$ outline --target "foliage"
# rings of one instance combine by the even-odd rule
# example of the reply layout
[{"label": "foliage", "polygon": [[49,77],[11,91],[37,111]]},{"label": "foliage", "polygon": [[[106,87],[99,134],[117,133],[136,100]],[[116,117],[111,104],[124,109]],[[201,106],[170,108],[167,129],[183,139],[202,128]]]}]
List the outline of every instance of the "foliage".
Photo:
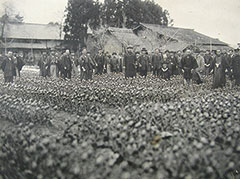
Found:
[{"label": "foliage", "polygon": [[75,42],[75,46],[79,44],[84,44],[86,41],[87,33],[87,29],[90,27],[94,29],[102,25],[105,26],[120,27],[124,27],[131,28],[139,24],[140,22],[158,24],[167,26],[167,25],[172,23],[167,10],[163,10],[162,7],[153,1],[147,0],[143,1],[139,0],[105,0],[102,5],[99,1],[89,0],[69,0],[68,5],[66,9],[66,16],[64,28],[65,35],[65,39]]},{"label": "foliage", "polygon": [[98,1],[94,2],[93,0],[69,0],[68,3],[67,10],[66,8],[67,13],[63,30],[65,33],[65,39],[70,41],[73,42],[78,45],[79,43],[84,44],[86,40],[88,26],[92,27],[96,27],[99,23],[99,14],[100,4]]},{"label": "foliage", "polygon": [[[211,78],[206,78],[204,83],[200,85],[194,85],[192,89],[182,85],[182,77],[178,76],[166,81],[150,76],[146,78],[138,78],[125,80],[123,74],[95,76],[93,81],[80,81],[77,77],[71,80],[53,79],[45,79],[37,76],[37,72],[23,71],[21,80],[17,81],[13,84],[0,83],[0,119],[1,123],[0,128],[1,135],[0,140],[0,178],[67,178],[71,179],[78,178],[86,178],[133,179],[144,178],[162,179],[169,178],[178,179],[213,178],[224,179],[239,178],[240,145],[239,141],[240,133],[240,98],[239,87],[230,89],[228,83],[226,88],[211,90]],[[5,120],[14,125],[7,128],[1,127]],[[4,75],[0,75],[1,82]]]}]

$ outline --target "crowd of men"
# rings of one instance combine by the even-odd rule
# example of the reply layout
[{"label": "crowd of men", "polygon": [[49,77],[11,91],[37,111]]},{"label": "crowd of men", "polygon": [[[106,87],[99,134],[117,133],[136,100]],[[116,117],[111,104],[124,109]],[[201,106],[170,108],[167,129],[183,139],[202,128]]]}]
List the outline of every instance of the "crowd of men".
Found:
[{"label": "crowd of men", "polygon": [[[150,74],[158,78],[162,78],[168,80],[173,76],[178,75],[183,75],[185,83],[189,85],[192,81],[198,84],[202,83],[202,77],[213,74],[213,88],[223,87],[226,83],[226,75],[239,86],[240,82],[240,49],[225,51],[226,50],[220,51],[221,50],[213,51],[200,51],[196,53],[189,49],[185,51],[171,52],[167,50],[163,52],[159,49],[156,49],[152,52],[148,52],[146,48],[142,48],[140,52],[135,52],[133,46],[129,45],[124,54],[113,52],[115,53],[110,54],[101,50],[94,56],[84,48],[82,50],[80,54],[71,53],[68,49],[62,54],[57,51],[52,51],[49,53],[43,52],[41,58],[38,63],[40,70],[40,76],[46,77],[57,78],[70,79],[74,76],[79,76],[81,80],[92,80],[93,74],[97,75],[101,75],[105,73],[118,73],[123,72],[126,79],[134,78],[138,75],[145,78]],[[5,56],[3,58],[3,62],[1,67],[4,72],[5,82],[13,82],[13,76],[20,76],[20,72],[24,64],[24,61],[21,55],[14,54],[10,52]]]},{"label": "crowd of men", "polygon": [[14,53],[11,51],[9,51],[7,55],[1,55],[0,53],[0,66],[1,68],[4,73],[4,78],[5,82],[13,82],[13,78],[19,77],[21,76],[20,73],[22,69],[25,64],[22,53],[18,54],[19,53]]}]

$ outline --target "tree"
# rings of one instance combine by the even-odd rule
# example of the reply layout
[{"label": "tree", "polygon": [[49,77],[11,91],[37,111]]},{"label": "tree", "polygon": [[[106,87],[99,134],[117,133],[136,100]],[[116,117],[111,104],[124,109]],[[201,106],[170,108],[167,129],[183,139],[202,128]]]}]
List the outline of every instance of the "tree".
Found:
[{"label": "tree", "polygon": [[125,7],[124,10],[126,14],[127,18],[127,27],[131,27],[135,25],[133,24],[139,24],[140,22],[145,23],[149,23],[163,25],[167,26],[169,23],[170,21],[172,24],[172,21],[167,10],[163,10],[161,6],[155,3],[154,1],[150,0],[140,1],[142,0],[124,0]]},{"label": "tree", "polygon": [[105,0],[101,10],[101,18],[103,23],[101,24],[104,26],[119,27],[119,28],[123,27],[124,20],[123,17],[124,5],[122,0]]},{"label": "tree", "polygon": [[102,5],[99,1],[89,0],[69,0],[68,5],[66,9],[66,13],[65,22],[63,30],[65,33],[65,40],[72,43],[70,44],[75,48],[80,44],[85,46],[87,35],[87,29],[90,27],[95,29],[101,26],[107,27],[105,26],[117,27],[121,28],[124,27],[131,28],[138,25],[142,22],[143,23],[148,23],[164,25],[166,26],[173,22],[172,21],[167,10],[163,10],[161,6],[157,4],[152,0],[104,0],[104,3]]},{"label": "tree", "polygon": [[101,16],[103,23],[104,26],[120,27],[125,27],[125,26],[129,28],[133,27],[134,25],[138,25],[140,22],[164,25],[168,25],[173,22],[172,21],[167,10],[163,10],[161,6],[155,3],[154,1],[150,0],[140,1],[142,0],[105,0],[101,10]]},{"label": "tree", "polygon": [[8,43],[6,37],[4,37],[5,29],[6,25],[9,23],[22,23],[24,19],[24,17],[20,15],[20,13],[16,11],[16,10],[12,3],[6,2],[2,4],[2,9],[3,7],[4,11],[1,17],[0,18],[0,29],[1,32],[0,37],[0,45],[4,47],[5,49],[5,54],[7,51],[8,44],[13,42],[13,40],[12,40],[9,42]]},{"label": "tree", "polygon": [[69,42],[73,45],[73,48],[80,45],[85,45],[86,40],[87,36],[87,31],[88,27],[95,28],[99,25],[100,21],[99,14],[100,16],[100,5],[101,5],[98,1],[94,2],[93,0],[68,0],[68,5],[66,11],[67,12],[64,26],[63,30],[65,33],[65,40]]}]

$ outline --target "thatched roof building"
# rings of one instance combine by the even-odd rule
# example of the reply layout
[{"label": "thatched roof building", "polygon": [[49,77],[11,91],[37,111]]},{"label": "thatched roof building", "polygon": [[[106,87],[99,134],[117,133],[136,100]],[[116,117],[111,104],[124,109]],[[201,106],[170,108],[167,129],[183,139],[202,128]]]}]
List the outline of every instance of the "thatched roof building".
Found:
[{"label": "thatched roof building", "polygon": [[[231,49],[227,44],[219,40],[202,34],[197,32],[192,29],[191,29],[172,27],[163,26],[155,24],[149,24],[141,23],[139,26],[134,29],[133,28],[134,33],[138,35],[139,36],[143,36],[150,41],[160,44],[156,47],[159,47],[163,49],[173,51],[182,50],[188,46],[194,45],[203,50],[230,49]],[[155,38],[149,37],[146,33],[150,34],[154,34]]]},{"label": "thatched roof building", "polygon": [[105,29],[103,28],[93,32],[88,38],[87,42],[87,46],[88,50],[95,54],[98,49],[102,49],[106,52],[112,53],[114,52],[121,53],[125,51],[127,46],[130,45],[134,46],[135,51],[140,51],[143,47],[150,46],[152,45],[149,42],[144,39],[137,36],[132,30],[133,29],[121,28],[110,27]]}]

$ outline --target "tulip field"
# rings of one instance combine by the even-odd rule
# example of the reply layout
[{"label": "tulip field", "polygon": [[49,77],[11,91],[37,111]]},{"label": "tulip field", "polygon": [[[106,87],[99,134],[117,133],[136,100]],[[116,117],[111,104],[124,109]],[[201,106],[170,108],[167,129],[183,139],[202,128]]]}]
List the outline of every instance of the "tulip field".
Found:
[{"label": "tulip field", "polygon": [[229,79],[225,88],[211,90],[211,77],[205,77],[203,85],[183,86],[183,78],[179,76],[174,77],[167,81],[149,75],[146,79],[140,77],[126,80],[123,74],[105,74],[101,76],[94,76],[92,81],[81,81],[77,76],[71,80],[43,78],[39,76],[38,70],[28,67],[23,70],[21,78],[16,80],[13,84],[3,84],[3,74],[0,75],[0,179],[114,179],[240,179],[240,87],[231,87]]}]

